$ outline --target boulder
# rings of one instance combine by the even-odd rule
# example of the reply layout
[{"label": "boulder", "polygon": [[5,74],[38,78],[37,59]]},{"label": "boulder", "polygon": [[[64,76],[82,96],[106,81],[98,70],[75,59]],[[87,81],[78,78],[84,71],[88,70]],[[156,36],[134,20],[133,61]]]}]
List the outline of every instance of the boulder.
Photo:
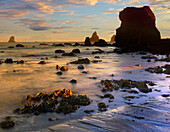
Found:
[{"label": "boulder", "polygon": [[27,47],[21,44],[18,44],[14,47]]},{"label": "boulder", "polygon": [[154,14],[151,10],[149,6],[145,6],[140,8],[132,7],[128,7],[119,13],[119,18],[121,21],[121,26],[117,29],[116,30],[116,35],[115,37],[116,45],[120,47],[129,48],[126,50],[130,50],[130,48],[133,50],[141,50],[149,48],[151,44],[160,40],[160,33],[156,27],[155,21],[156,21],[155,15]]},{"label": "boulder", "polygon": [[72,44],[70,43],[64,43],[64,45],[68,46],[72,46]]},{"label": "boulder", "polygon": [[58,49],[60,50],[55,50],[55,53],[65,53],[65,51],[63,50]]},{"label": "boulder", "polygon": [[99,35],[98,37],[96,30],[92,35],[90,39],[90,42],[98,42],[99,40]]},{"label": "boulder", "polygon": [[84,44],[86,46],[92,46],[91,41],[90,43],[90,38],[88,37],[86,37]]},{"label": "boulder", "polygon": [[15,37],[13,36],[11,36],[8,42],[15,42]]},{"label": "boulder", "polygon": [[5,61],[5,63],[13,63],[13,60],[11,58],[7,58]]},{"label": "boulder", "polygon": [[78,49],[74,49],[73,48],[72,53],[80,53],[80,50]]},{"label": "boulder", "polygon": [[93,45],[96,46],[107,46],[107,42],[105,40],[101,39],[99,41],[94,43]]}]

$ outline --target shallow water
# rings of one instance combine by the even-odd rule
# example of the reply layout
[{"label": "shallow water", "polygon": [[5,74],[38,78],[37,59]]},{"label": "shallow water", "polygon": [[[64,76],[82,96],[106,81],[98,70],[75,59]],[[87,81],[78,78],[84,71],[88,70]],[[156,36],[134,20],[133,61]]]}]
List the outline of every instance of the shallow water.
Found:
[{"label": "shallow water", "polygon": [[[9,49],[8,46],[15,46],[15,43],[0,43],[0,52],[4,50],[4,53],[0,53],[0,59],[12,58],[14,60],[24,60],[25,64],[0,64],[0,120],[3,121],[6,116],[10,116],[16,123],[15,127],[9,130],[4,131],[12,131],[18,132],[27,131],[43,131],[47,132],[56,131],[120,131],[168,131],[170,124],[170,111],[169,98],[165,98],[161,96],[164,93],[169,93],[169,84],[170,78],[166,78],[167,75],[163,74],[153,74],[149,73],[144,70],[147,67],[168,64],[164,62],[154,62],[153,60],[149,63],[140,57],[143,55],[129,54],[118,54],[114,53],[93,55],[91,52],[99,48],[105,51],[113,51],[114,47],[86,47],[79,46],[75,47],[71,46],[59,47],[53,47],[52,44],[40,46],[39,43],[21,43],[27,46],[26,48],[15,48]],[[93,101],[90,105],[81,107],[76,112],[66,115],[62,114],[50,113],[42,114],[38,116],[30,115],[17,115],[13,113],[13,110],[24,105],[24,97],[29,94],[35,94],[39,92],[50,92],[63,88],[67,88],[76,94],[86,94]],[[110,92],[115,98],[112,102],[108,102],[108,99],[102,99],[95,95],[105,95],[101,91],[101,86],[100,81],[107,79],[111,80],[114,79],[128,79],[138,81],[142,81],[146,80],[156,82],[156,86],[151,87],[153,92],[147,94],[140,92],[137,94],[133,94],[116,91]],[[90,71],[90,74],[83,74],[81,70],[77,69],[78,65],[72,64],[66,64],[79,58],[88,58],[91,60],[95,60],[94,56],[99,56],[102,61],[98,63],[84,64],[85,68],[84,71]],[[81,53],[74,57],[64,57],[59,54],[55,53],[55,49],[62,49],[70,53],[74,48],[80,48]],[[102,101],[109,105],[107,112],[98,112],[97,107],[97,103]],[[56,65],[62,66],[67,65],[69,69],[68,71],[64,72],[62,76],[56,75]],[[128,101],[122,97],[132,95],[139,97]],[[96,111],[90,116],[83,111],[87,109],[92,109]],[[60,119],[52,122],[48,121],[49,117],[54,118],[58,117]],[[69,81],[72,79],[76,79],[78,83],[72,85]],[[45,65],[37,64],[42,60],[48,61]],[[144,117],[144,119],[136,119],[134,116]],[[35,55],[31,57],[22,57],[28,55]],[[91,79],[88,77],[95,77],[98,79]],[[53,58],[56,54],[59,58]],[[142,66],[134,66],[139,63]],[[155,89],[160,90],[160,92],[154,91]],[[132,105],[128,105],[128,103],[133,103]],[[143,108],[143,112],[139,111]],[[0,129],[1,132],[5,130]],[[114,74],[114,76],[110,75]]]}]

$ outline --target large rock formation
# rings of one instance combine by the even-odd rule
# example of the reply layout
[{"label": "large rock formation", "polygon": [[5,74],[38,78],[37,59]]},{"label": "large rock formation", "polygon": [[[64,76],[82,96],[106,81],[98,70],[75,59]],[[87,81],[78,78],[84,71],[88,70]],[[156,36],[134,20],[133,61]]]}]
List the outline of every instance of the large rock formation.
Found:
[{"label": "large rock formation", "polygon": [[125,8],[124,10],[119,13],[119,17],[121,21],[121,25],[116,31],[116,35],[115,40],[117,45],[121,47],[135,47],[139,50],[140,49],[144,49],[148,48],[150,43],[153,43],[160,40],[160,33],[156,27],[155,24],[155,16],[151,10],[149,6],[145,6],[140,8],[130,7]]},{"label": "large rock formation", "polygon": [[91,39],[90,37],[90,42],[98,42],[99,40],[99,35],[98,37],[96,30],[92,35]]},{"label": "large rock formation", "polygon": [[15,37],[13,36],[11,36],[8,42],[15,42]]},{"label": "large rock formation", "polygon": [[86,37],[84,44],[86,46],[92,46],[91,41],[90,43],[90,38],[88,37]]},{"label": "large rock formation", "polygon": [[113,35],[111,38],[111,41],[109,42],[115,42],[115,36],[117,35]]}]

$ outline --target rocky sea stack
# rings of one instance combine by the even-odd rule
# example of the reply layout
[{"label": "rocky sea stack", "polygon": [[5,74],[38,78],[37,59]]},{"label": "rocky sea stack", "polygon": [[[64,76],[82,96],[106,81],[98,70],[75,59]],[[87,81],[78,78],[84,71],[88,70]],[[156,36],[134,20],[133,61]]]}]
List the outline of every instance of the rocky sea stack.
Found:
[{"label": "rocky sea stack", "polygon": [[15,37],[13,36],[11,36],[8,42],[15,42]]},{"label": "rocky sea stack", "polygon": [[91,39],[90,37],[90,42],[98,42],[99,40],[99,35],[98,37],[96,30],[92,35]]},{"label": "rocky sea stack", "polygon": [[138,50],[150,48],[149,46],[155,42],[156,42],[160,41],[161,35],[160,37],[160,33],[156,27],[155,21],[156,21],[155,15],[154,14],[151,10],[149,6],[145,6],[140,8],[132,7],[128,7],[119,13],[119,18],[121,21],[121,25],[116,31],[116,36],[115,38],[116,44],[122,47],[131,48],[129,47],[137,48]]}]

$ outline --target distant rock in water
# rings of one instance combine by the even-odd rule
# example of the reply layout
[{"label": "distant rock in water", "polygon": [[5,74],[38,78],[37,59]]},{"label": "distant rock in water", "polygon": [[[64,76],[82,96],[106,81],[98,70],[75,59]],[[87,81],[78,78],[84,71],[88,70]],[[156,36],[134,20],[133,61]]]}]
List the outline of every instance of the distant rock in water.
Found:
[{"label": "distant rock in water", "polygon": [[117,35],[113,35],[111,38],[111,41],[109,42],[115,42],[115,36]]},{"label": "distant rock in water", "polygon": [[88,37],[86,37],[84,44],[86,46],[92,46],[91,41],[90,43],[90,38]]},{"label": "distant rock in water", "polygon": [[96,46],[107,46],[107,42],[105,40],[101,39],[99,41],[94,43],[93,45]]},{"label": "distant rock in water", "polygon": [[121,25],[116,31],[116,35],[115,40],[117,45],[121,47],[125,47],[128,48],[130,47],[134,49],[135,48],[139,50],[140,49],[144,49],[148,47],[150,43],[153,43],[160,40],[160,33],[156,27],[155,24],[155,20],[156,20],[155,16],[151,10],[149,6],[145,6],[140,8],[132,7],[128,7],[119,13],[119,18],[121,21]]},{"label": "distant rock in water", "polygon": [[13,36],[11,36],[8,42],[15,42],[15,37]]},{"label": "distant rock in water", "polygon": [[91,39],[90,37],[90,42],[98,42],[99,40],[99,35],[98,37],[96,30],[92,35]]}]

